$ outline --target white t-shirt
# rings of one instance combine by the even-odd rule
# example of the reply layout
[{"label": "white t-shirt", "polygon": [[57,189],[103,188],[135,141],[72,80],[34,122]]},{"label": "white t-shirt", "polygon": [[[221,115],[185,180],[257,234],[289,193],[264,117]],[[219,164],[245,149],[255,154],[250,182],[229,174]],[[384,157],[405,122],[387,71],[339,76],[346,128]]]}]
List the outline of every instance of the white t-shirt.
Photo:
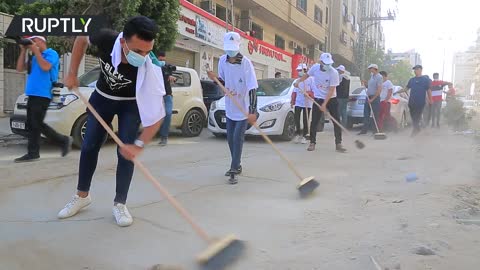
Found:
[{"label": "white t-shirt", "polygon": [[[320,64],[314,64],[308,72],[308,75],[314,77],[314,81],[315,81],[313,89],[315,98],[324,99],[326,98],[330,87],[335,87],[339,85],[339,73],[335,68],[331,68],[327,71],[322,71]],[[334,91],[332,97],[332,98],[336,97],[336,91]]]},{"label": "white t-shirt", "polygon": [[383,82],[382,86],[382,90],[380,95],[380,99],[381,101],[385,101],[388,95],[389,88],[390,90],[391,88],[393,92],[393,87],[394,87],[393,83],[389,80],[388,80],[384,82]]},{"label": "white t-shirt", "polygon": [[[227,61],[227,55],[222,55],[219,60],[218,69],[219,77],[225,82],[225,86],[232,94],[234,99],[243,107],[244,111],[248,113],[249,105],[249,90],[258,88],[258,85],[253,65],[247,57],[243,56],[241,64],[232,64]],[[247,119],[245,115],[235,104],[228,95],[225,98],[226,116],[230,119],[236,121],[241,121]]]},{"label": "white t-shirt", "polygon": [[307,98],[305,96],[303,92],[304,91],[313,91],[314,87],[314,81],[313,77],[309,77],[308,79],[303,82],[299,83],[299,87],[293,90],[296,94],[295,106],[305,108],[305,107],[309,108],[313,108],[312,107],[313,102]]}]

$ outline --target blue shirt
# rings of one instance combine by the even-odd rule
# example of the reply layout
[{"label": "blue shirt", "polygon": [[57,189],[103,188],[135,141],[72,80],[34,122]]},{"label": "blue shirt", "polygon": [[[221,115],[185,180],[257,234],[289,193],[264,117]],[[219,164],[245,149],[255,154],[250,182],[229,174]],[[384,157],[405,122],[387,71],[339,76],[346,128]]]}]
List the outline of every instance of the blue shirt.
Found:
[{"label": "blue shirt", "polygon": [[423,76],[419,77],[414,77],[410,79],[407,85],[408,88],[412,90],[410,92],[409,105],[414,106],[424,106],[426,102],[426,95],[428,90],[430,89],[432,81],[431,80],[428,76]]},{"label": "blue shirt", "polygon": [[377,73],[377,74],[371,76],[370,80],[368,82],[367,95],[370,96],[374,96],[376,93],[379,87],[382,88],[383,84],[383,78],[381,74]]},{"label": "blue shirt", "polygon": [[26,84],[25,93],[28,96],[34,96],[43,97],[51,99],[51,95],[52,83],[58,81],[59,65],[59,58],[58,53],[54,50],[49,48],[42,52],[42,57],[52,65],[51,69],[47,71],[42,70],[35,55],[32,59],[30,75],[29,73]]}]

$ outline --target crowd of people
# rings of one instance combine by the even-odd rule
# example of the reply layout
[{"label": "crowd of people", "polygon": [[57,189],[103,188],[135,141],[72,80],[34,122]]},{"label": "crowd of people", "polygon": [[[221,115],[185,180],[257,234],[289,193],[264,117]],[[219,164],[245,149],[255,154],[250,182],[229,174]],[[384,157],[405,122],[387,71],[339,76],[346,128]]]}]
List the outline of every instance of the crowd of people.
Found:
[{"label": "crowd of people", "polygon": [[[170,83],[176,81],[166,67],[165,52],[156,55],[152,52],[157,29],[155,22],[145,16],[136,16],[127,21],[122,33],[104,29],[93,35],[77,37],[73,47],[70,66],[65,81],[65,86],[71,89],[79,88],[78,69],[89,45],[95,47],[102,71],[89,101],[102,118],[109,124],[116,115],[118,119],[118,135],[125,145],[117,148],[118,163],[116,177],[116,195],[114,199],[113,214],[119,227],[132,225],[133,219],[126,206],[127,197],[134,170],[133,160],[141,154],[144,148],[160,132],[160,145],[166,145],[172,111],[172,91]],[[328,113],[333,120],[335,152],[343,153],[347,152],[342,143],[342,129],[337,123],[347,124],[347,104],[349,100],[350,79],[344,66],[333,67],[334,61],[330,53],[322,53],[317,63],[310,67],[303,63],[297,67],[298,77],[295,81],[291,104],[295,111],[296,143],[309,144],[307,151],[314,151],[317,143],[317,127],[323,114]],[[235,32],[227,32],[224,37],[224,54],[219,58],[218,73],[208,72],[209,77],[220,82],[227,92],[225,101],[227,138],[231,159],[226,175],[242,174],[242,154],[245,132],[249,123],[254,124],[257,118],[257,101],[256,90],[258,86],[253,65],[249,58],[240,53],[241,36]],[[16,69],[23,72],[26,51],[30,50],[33,54],[30,73],[27,80],[26,94],[29,98],[27,103],[28,153],[14,161],[23,162],[39,159],[39,142],[41,132],[60,145],[62,157],[67,155],[71,149],[72,139],[57,133],[43,122],[52,96],[51,90],[58,77],[59,58],[57,53],[48,47],[45,36],[29,36],[30,45],[22,45]],[[93,114],[89,111],[86,132],[80,155],[77,190],[73,197],[58,214],[59,219],[73,216],[91,203],[90,187],[97,165],[99,150],[107,133]],[[422,66],[417,65],[413,69],[416,76],[410,79],[404,91],[410,90],[409,106],[413,125],[413,136],[420,132],[422,113],[426,107],[425,126],[431,120],[432,126],[439,127],[440,111],[444,85],[449,87],[451,96],[453,88],[451,83],[438,80],[438,74],[434,74],[433,82],[427,77],[422,75]],[[378,121],[378,126],[381,131],[389,116],[393,85],[389,80],[387,72],[381,71],[375,63],[368,67],[371,77],[366,84],[367,103],[364,107],[364,123],[360,134],[365,134],[370,130],[376,131],[370,117],[372,113]],[[138,136],[140,123],[144,128]],[[231,177],[231,184],[235,184],[237,180]]]}]

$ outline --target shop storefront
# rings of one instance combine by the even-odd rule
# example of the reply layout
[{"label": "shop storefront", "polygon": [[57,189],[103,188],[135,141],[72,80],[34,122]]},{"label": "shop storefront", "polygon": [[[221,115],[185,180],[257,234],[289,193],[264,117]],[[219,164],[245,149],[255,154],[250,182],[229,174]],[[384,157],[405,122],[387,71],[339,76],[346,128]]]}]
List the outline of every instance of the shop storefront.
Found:
[{"label": "shop storefront", "polygon": [[[167,53],[167,60],[172,64],[186,67],[193,68],[198,72],[200,79],[207,79],[207,71],[212,70],[217,73],[219,57],[224,54],[223,49],[223,37],[226,31],[225,26],[225,22],[185,0],[180,0],[181,6],[180,17],[178,23],[178,29],[179,35],[176,42],[175,47],[172,51]],[[271,44],[253,38],[247,35],[242,31],[235,29],[242,37],[241,53],[252,61],[258,79],[265,78],[273,78],[276,72],[281,72],[283,77],[290,77],[294,75],[295,69],[299,62],[312,62],[301,55],[295,55],[278,48]]]}]

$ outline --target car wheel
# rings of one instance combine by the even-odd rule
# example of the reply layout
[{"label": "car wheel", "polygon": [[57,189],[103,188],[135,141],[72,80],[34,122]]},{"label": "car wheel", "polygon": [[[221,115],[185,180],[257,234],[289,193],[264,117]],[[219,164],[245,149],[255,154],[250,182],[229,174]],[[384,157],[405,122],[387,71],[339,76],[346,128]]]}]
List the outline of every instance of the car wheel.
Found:
[{"label": "car wheel", "polygon": [[[72,129],[72,133],[71,134],[73,138],[73,145],[78,148],[82,148],[81,147],[83,143],[86,132],[87,123],[87,119],[88,115],[87,114],[83,114],[76,120]],[[103,140],[102,145],[106,142],[108,138],[108,134],[105,134],[105,136]]]},{"label": "car wheel", "polygon": [[347,124],[346,128],[349,129],[353,129],[354,124],[353,121],[352,117],[347,117]]},{"label": "car wheel", "polygon": [[281,139],[287,141],[291,141],[295,136],[295,125],[294,114],[291,112],[289,112],[286,117],[284,125],[283,132],[281,136]]},{"label": "car wheel", "polygon": [[187,137],[194,137],[199,136],[202,131],[204,127],[204,119],[205,119],[202,113],[197,110],[193,109],[188,112],[187,113],[185,117],[181,128],[182,132],[183,135]]}]

